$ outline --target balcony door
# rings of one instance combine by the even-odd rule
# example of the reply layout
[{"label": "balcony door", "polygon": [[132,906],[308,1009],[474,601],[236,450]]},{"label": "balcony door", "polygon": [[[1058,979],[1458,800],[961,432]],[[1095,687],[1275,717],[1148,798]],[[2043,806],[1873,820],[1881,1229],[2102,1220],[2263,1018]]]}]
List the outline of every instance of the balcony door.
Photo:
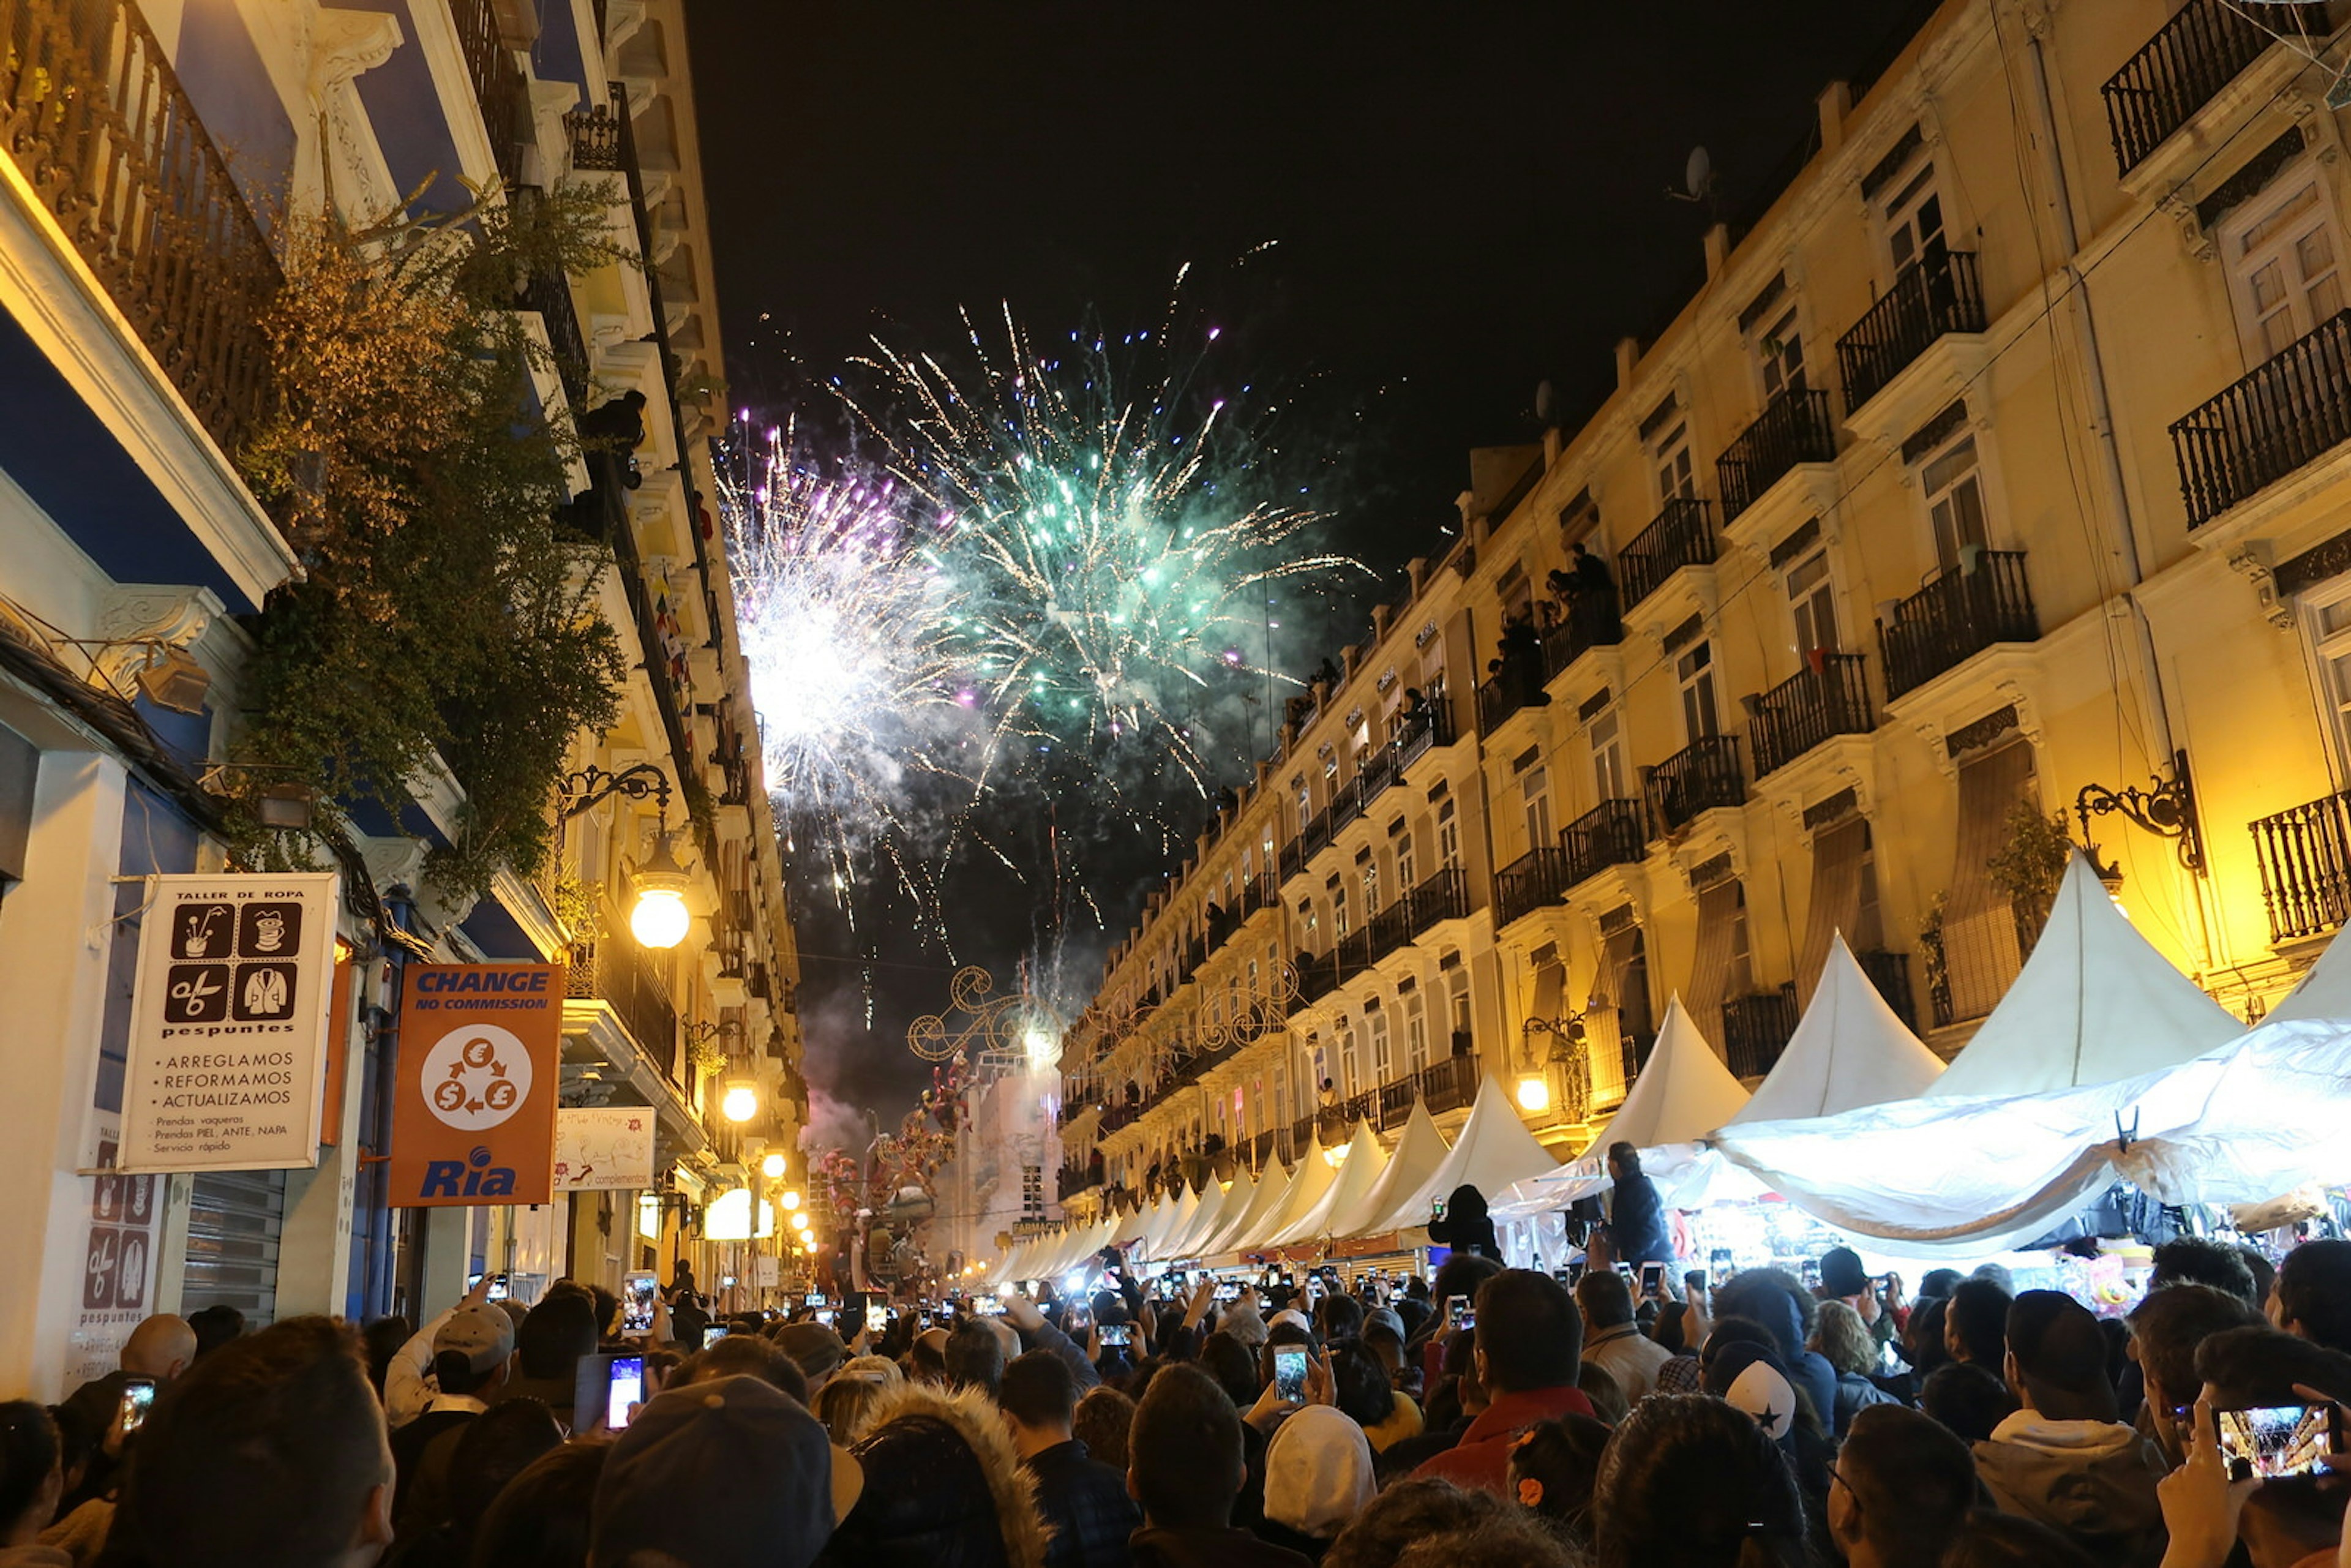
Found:
[{"label": "balcony door", "polygon": [[1598,802],[1631,799],[1634,795],[1624,749],[1621,718],[1618,710],[1612,706],[1593,717],[1586,730]]},{"label": "balcony door", "polygon": [[1838,651],[1839,646],[1834,602],[1834,587],[1830,575],[1827,550],[1823,547],[1803,557],[1790,569],[1784,580],[1792,613],[1796,650],[1801,658],[1817,651],[1829,653]]},{"label": "balcony door", "polygon": [[2220,236],[2248,364],[2271,359],[2344,308],[2339,225],[2314,176],[2307,176],[2282,197],[2223,224]]},{"label": "balcony door", "polygon": [[1366,1021],[1370,1042],[1372,1082],[1374,1086],[1384,1084],[1395,1077],[1391,1030],[1385,1009],[1369,1011]]},{"label": "balcony door", "polygon": [[1550,845],[1553,841],[1553,835],[1547,770],[1544,766],[1536,766],[1521,776],[1520,786],[1527,835],[1527,846],[1530,852]]},{"label": "balcony door", "polygon": [[1676,664],[1686,739],[1690,745],[1720,733],[1720,727],[1715,674],[1711,660],[1710,641],[1698,643],[1680,655]]},{"label": "balcony door", "polygon": [[1787,392],[1802,391],[1806,383],[1803,349],[1796,306],[1792,302],[1754,339],[1754,348],[1766,406]]},{"label": "balcony door", "polygon": [[2331,740],[2345,777],[2351,777],[2351,577],[2338,579],[2312,593],[2305,601],[2305,623],[2318,678],[2321,704],[2329,717]]},{"label": "balcony door", "polygon": [[1428,1066],[1428,1054],[1426,1005],[1417,988],[1404,997],[1405,1062],[1407,1073],[1417,1075]]},{"label": "balcony door", "polygon": [[1946,249],[1943,214],[1930,163],[1919,169],[1914,178],[1886,204],[1885,222],[1889,257],[1896,278],[1916,264],[1938,258]]},{"label": "balcony door", "polygon": [[1970,432],[1949,442],[1926,458],[1918,472],[1939,569],[1946,571],[1959,569],[1970,548],[1979,552],[1989,547],[1982,476],[1975,435]]},{"label": "balcony door", "polygon": [[1652,460],[1657,481],[1660,510],[1677,500],[1693,499],[1698,496],[1691,444],[1687,421],[1676,421],[1668,430],[1658,435],[1652,447]]}]

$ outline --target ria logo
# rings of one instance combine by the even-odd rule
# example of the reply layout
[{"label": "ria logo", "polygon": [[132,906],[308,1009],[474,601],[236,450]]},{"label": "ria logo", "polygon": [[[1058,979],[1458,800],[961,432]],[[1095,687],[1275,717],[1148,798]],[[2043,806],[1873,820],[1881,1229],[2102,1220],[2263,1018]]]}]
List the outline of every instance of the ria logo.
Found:
[{"label": "ria logo", "polygon": [[492,1166],[490,1149],[478,1145],[472,1150],[466,1161],[439,1160],[427,1162],[419,1197],[476,1197],[488,1198],[510,1195],[515,1191],[516,1173],[512,1167]]},{"label": "ria logo", "polygon": [[429,1051],[422,1066],[421,1087],[433,1115],[446,1125],[465,1132],[486,1131],[508,1120],[529,1096],[533,1070],[528,1049],[514,1033],[494,1025],[467,1023],[444,1035]]}]

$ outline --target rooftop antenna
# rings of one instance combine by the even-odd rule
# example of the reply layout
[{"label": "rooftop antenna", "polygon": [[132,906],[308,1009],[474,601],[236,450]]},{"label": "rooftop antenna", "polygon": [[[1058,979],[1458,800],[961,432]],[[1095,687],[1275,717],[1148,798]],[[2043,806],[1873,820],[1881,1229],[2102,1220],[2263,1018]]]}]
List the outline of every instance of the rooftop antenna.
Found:
[{"label": "rooftop antenna", "polygon": [[1717,182],[1709,153],[1702,144],[1693,148],[1687,159],[1683,189],[1668,187],[1666,193],[1669,199],[1706,204],[1711,216],[1716,211]]}]

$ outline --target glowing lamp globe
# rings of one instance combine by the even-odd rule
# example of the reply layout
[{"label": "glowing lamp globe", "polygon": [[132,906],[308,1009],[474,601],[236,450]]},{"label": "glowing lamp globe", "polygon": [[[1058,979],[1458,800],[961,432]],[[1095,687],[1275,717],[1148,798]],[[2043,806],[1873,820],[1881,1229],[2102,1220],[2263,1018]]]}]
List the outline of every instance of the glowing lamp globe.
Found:
[{"label": "glowing lamp globe", "polygon": [[636,896],[630,916],[631,931],[640,945],[650,949],[664,950],[676,947],[685,937],[692,920],[684,895],[692,882],[671,852],[668,833],[658,835],[653,858],[633,871],[632,879]]},{"label": "glowing lamp globe", "polygon": [[779,1179],[785,1174],[786,1165],[785,1156],[779,1152],[770,1152],[764,1156],[761,1163],[761,1174],[768,1180]]},{"label": "glowing lamp globe", "polygon": [[1540,1113],[1548,1109],[1551,1103],[1551,1093],[1548,1084],[1542,1077],[1529,1076],[1521,1079],[1517,1087],[1516,1098],[1521,1109],[1530,1113]]},{"label": "glowing lamp globe", "polygon": [[720,1106],[721,1113],[728,1122],[739,1124],[747,1122],[757,1113],[758,1107],[758,1093],[756,1084],[747,1081],[737,1080],[729,1082],[725,1089]]},{"label": "glowing lamp globe", "polygon": [[789,1212],[799,1209],[801,1204],[801,1196],[797,1190],[785,1192],[781,1198],[782,1207]]},{"label": "glowing lamp globe", "polygon": [[811,1223],[810,1216],[804,1212],[795,1212],[791,1215],[790,1223],[793,1228],[803,1233],[810,1228]]}]

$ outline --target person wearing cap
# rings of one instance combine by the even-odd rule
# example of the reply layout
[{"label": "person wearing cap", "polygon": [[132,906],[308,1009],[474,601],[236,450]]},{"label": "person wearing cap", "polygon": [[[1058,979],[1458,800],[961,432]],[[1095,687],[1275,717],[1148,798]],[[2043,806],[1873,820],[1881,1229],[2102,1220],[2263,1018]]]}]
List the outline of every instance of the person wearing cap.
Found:
[{"label": "person wearing cap", "polygon": [[461,1430],[497,1399],[511,1375],[515,1344],[514,1321],[496,1305],[484,1302],[464,1304],[443,1320],[434,1333],[433,1370],[437,1388],[421,1415],[393,1434],[391,1445],[397,1470],[392,1512],[399,1539],[405,1542],[435,1527],[448,1516],[447,1471]]},{"label": "person wearing cap", "polygon": [[648,1402],[614,1442],[597,1482],[590,1517],[590,1568],[620,1568],[643,1552],[700,1568],[810,1568],[841,1518],[853,1508],[863,1485],[859,1467],[831,1447],[820,1424],[788,1395],[757,1378],[738,1376],[666,1392]]},{"label": "person wearing cap", "polygon": [[805,1379],[810,1397],[813,1398],[826,1382],[848,1359],[848,1346],[831,1327],[810,1321],[785,1324],[776,1334],[775,1343],[798,1366]]}]

